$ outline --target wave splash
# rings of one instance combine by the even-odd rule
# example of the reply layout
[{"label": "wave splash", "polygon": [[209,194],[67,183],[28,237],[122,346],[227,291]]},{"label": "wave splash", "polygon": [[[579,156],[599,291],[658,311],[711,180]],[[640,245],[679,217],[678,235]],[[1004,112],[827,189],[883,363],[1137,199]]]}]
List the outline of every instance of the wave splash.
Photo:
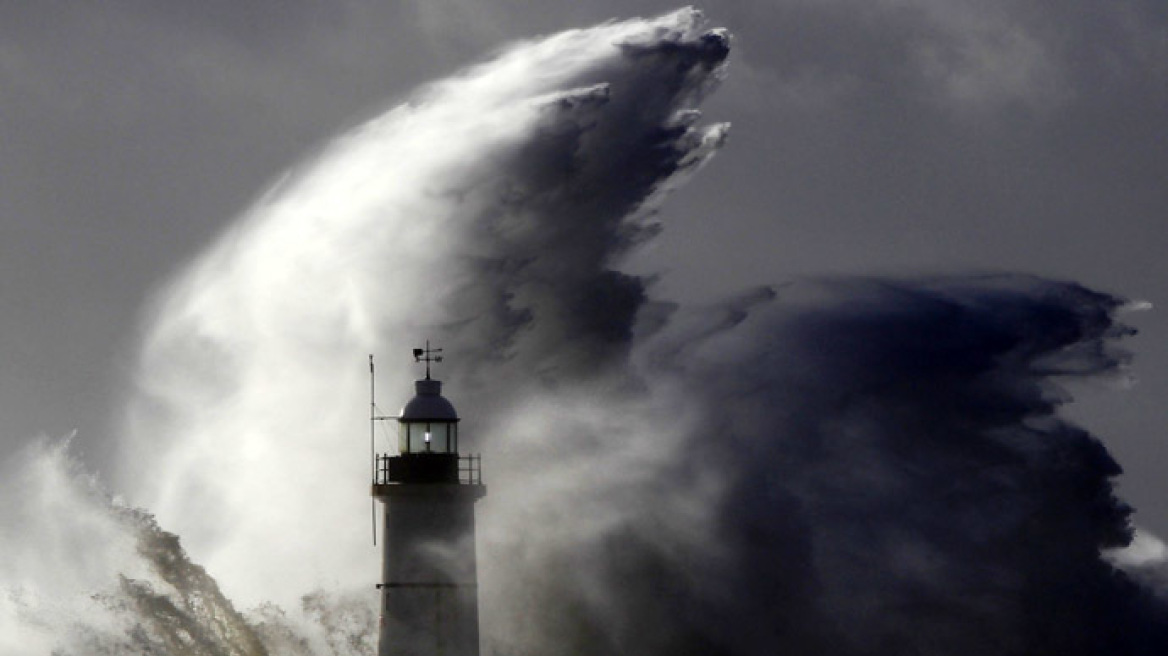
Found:
[{"label": "wave splash", "polygon": [[100,654],[222,656],[265,656],[269,654],[367,654],[373,647],[370,629],[374,619],[365,601],[319,590],[305,595],[293,614],[269,604],[244,612],[239,612],[204,568],[192,562],[175,535],[161,529],[152,515],[110,496],[71,454],[71,440],[36,441],[7,463],[5,486],[18,484],[28,506],[24,517],[5,516],[15,535],[5,535],[4,589],[0,604],[0,651],[7,653]]},{"label": "wave splash", "polygon": [[[403,353],[427,336],[448,350],[442,375],[484,460],[489,496],[480,506],[481,604],[487,653],[738,654],[742,653],[1159,654],[1168,643],[1163,601],[1098,555],[1132,540],[1127,510],[1111,488],[1120,469],[1094,437],[1057,417],[1065,379],[1123,374],[1121,300],[1069,283],[1019,276],[811,280],[751,291],[711,307],[687,308],[651,297],[652,281],[620,271],[621,259],[658,233],[661,200],[724,144],[727,126],[702,123],[696,107],[724,75],[729,38],[685,9],[659,18],[607,24],[517,45],[492,61],[424,89],[410,102],[342,137],[276,187],[157,298],[144,339],[137,394],[127,416],[126,465],[110,484],[160,519],[67,484],[40,515],[59,517],[75,506],[85,529],[22,543],[62,546],[56,562],[28,550],[27,588],[11,587],[3,620],[64,653],[239,653],[345,654],[371,651],[376,551],[368,546],[366,425],[353,400],[365,398],[364,353]],[[82,591],[61,614],[45,605],[54,575]],[[409,390],[409,372],[403,365],[378,380],[380,389]],[[79,566],[73,559],[89,541],[98,547]],[[38,627],[70,627],[53,642]],[[183,536],[190,558],[158,522]]]}]

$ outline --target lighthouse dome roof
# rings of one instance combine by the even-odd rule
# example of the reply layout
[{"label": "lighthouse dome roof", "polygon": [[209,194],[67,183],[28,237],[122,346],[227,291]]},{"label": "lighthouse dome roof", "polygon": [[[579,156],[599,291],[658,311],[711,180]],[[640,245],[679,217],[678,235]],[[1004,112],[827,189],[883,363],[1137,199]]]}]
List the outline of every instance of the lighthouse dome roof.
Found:
[{"label": "lighthouse dome roof", "polygon": [[403,407],[399,416],[399,421],[445,421],[454,422],[459,421],[455,408],[446,398],[441,395],[441,381],[429,379],[415,381],[416,395]]}]

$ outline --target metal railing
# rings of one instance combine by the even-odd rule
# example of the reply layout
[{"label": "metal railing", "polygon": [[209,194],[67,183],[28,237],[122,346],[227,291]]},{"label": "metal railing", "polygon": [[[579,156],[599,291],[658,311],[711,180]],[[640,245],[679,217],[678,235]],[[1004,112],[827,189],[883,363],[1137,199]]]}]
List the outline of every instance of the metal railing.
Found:
[{"label": "metal railing", "polygon": [[482,485],[481,454],[469,454],[465,456],[459,456],[459,480],[461,484],[478,485]]},{"label": "metal railing", "polygon": [[390,464],[390,456],[385,454],[375,454],[375,473],[373,483],[379,485],[389,484],[390,480],[389,470]]},{"label": "metal railing", "polygon": [[[466,485],[482,485],[482,459],[481,454],[458,455],[458,483]],[[393,483],[390,474],[390,461],[394,456],[390,454],[375,454],[374,483],[378,485],[385,485]]]}]

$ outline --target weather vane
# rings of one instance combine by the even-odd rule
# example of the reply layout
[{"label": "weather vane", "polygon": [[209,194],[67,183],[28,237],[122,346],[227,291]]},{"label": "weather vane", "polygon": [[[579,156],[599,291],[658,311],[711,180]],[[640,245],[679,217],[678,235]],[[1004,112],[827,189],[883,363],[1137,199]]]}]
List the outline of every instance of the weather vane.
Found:
[{"label": "weather vane", "polygon": [[426,378],[428,381],[431,377],[430,362],[442,362],[443,358],[441,354],[444,349],[438,348],[431,348],[429,340],[427,340],[424,348],[413,348],[413,354],[416,362],[426,362]]}]

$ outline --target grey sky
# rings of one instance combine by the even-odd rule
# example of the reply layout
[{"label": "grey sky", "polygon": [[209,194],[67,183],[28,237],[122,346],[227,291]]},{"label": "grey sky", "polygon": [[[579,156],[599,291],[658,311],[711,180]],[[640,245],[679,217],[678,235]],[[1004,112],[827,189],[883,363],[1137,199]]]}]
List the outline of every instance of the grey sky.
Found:
[{"label": "grey sky", "polygon": [[[830,0],[734,0],[706,5],[712,23],[728,27],[736,37],[728,81],[706,105],[708,115],[734,124],[730,142],[713,162],[665,205],[666,234],[630,265],[641,271],[664,270],[659,293],[682,298],[710,297],[748,285],[826,273],[917,273],[1014,270],[1077,280],[1097,289],[1168,304],[1168,276],[1161,256],[1168,244],[1168,135],[1168,6],[1157,0],[995,2]],[[77,447],[99,470],[116,426],[134,354],[138,314],[156,287],[199,250],[277,176],[324,140],[427,81],[472,63],[508,40],[676,7],[666,2],[521,3],[515,0],[429,0],[425,2],[141,2],[3,4],[0,8],[0,346],[0,438],[13,445],[38,434],[79,433]],[[1104,440],[1127,471],[1120,488],[1147,527],[1168,536],[1167,465],[1168,318],[1157,310],[1129,318],[1143,333],[1130,341],[1140,385],[1123,392],[1084,389],[1072,411]]]}]

